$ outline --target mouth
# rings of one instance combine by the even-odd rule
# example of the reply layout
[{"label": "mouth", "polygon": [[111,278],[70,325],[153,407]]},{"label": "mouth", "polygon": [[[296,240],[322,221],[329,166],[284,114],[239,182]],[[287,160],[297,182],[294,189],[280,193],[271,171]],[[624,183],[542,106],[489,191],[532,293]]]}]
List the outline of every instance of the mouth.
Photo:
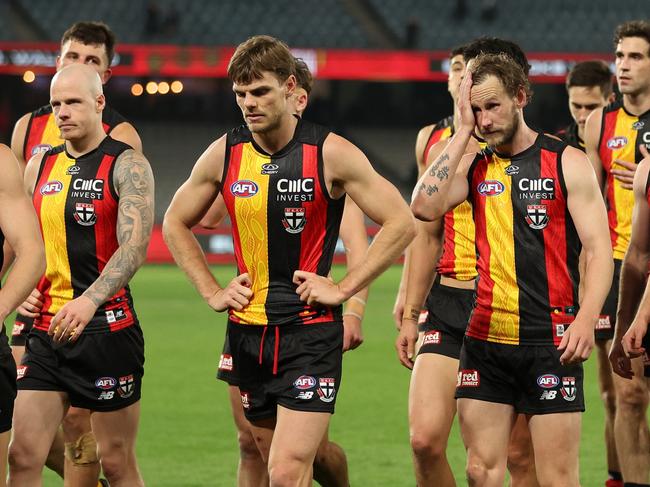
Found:
[{"label": "mouth", "polygon": [[250,122],[252,123],[259,122],[263,117],[263,115],[259,114],[248,114],[250,115],[246,115],[246,119]]}]

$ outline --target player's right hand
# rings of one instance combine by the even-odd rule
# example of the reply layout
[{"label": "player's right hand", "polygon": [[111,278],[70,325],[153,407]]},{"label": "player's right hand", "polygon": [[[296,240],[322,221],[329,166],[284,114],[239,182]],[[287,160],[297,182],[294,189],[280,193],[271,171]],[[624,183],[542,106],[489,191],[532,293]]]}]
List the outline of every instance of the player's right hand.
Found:
[{"label": "player's right hand", "polygon": [[460,127],[473,132],[476,124],[475,116],[471,106],[470,95],[472,84],[472,75],[469,69],[471,62],[468,65],[462,81],[460,87],[459,95],[457,104],[459,115]]},{"label": "player's right hand", "polygon": [[404,319],[395,343],[395,346],[400,363],[409,369],[412,369],[414,365],[415,355],[415,348],[418,338],[418,326],[417,322],[410,319]]},{"label": "player's right hand", "polygon": [[631,379],[634,375],[630,359],[626,354],[620,339],[614,336],[608,357],[612,367],[613,372],[625,379]]},{"label": "player's right hand", "polygon": [[247,273],[244,273],[231,280],[229,284],[224,288],[214,293],[207,301],[210,307],[216,311],[221,312],[231,308],[237,311],[241,311],[244,307],[248,305],[253,293],[251,289],[252,281]]},{"label": "player's right hand", "polygon": [[643,340],[647,332],[648,323],[641,320],[635,319],[621,340],[622,347],[626,355],[631,358],[635,358],[644,355],[645,349],[643,346]]},{"label": "player's right hand", "polygon": [[35,288],[32,292],[22,304],[17,307],[17,313],[24,316],[32,318],[37,318],[43,306],[43,295],[39,290]]}]

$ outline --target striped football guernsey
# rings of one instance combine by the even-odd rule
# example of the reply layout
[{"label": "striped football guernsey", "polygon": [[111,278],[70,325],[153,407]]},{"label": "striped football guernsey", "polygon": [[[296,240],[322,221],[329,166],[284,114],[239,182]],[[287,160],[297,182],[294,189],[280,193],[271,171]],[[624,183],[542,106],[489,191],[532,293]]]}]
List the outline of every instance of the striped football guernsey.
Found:
[{"label": "striped football guernsey", "polygon": [[[444,215],[444,234],[443,251],[437,265],[437,272],[442,275],[464,281],[472,280],[477,276],[476,267],[476,251],[474,241],[474,225],[471,207],[468,202],[464,202],[448,212]],[[449,139],[454,133],[453,116],[449,116],[435,125],[430,135],[423,156],[423,161],[426,162],[431,147],[438,141]]]},{"label": "striped football guernsey", "polygon": [[479,277],[476,303],[466,335],[479,339],[506,344],[539,345],[558,344],[564,332],[576,315],[578,303],[577,286],[579,281],[578,264],[580,245],[577,233],[567,207],[567,193],[562,170],[561,159],[566,143],[539,133],[534,145],[511,158],[486,150],[476,156],[468,173],[469,198],[472,203],[475,222]]},{"label": "striped football guernsey", "polygon": [[[51,105],[45,105],[31,113],[26,132],[23,147],[23,159],[27,162],[34,155],[40,152],[44,152],[53,147],[61,145],[65,142],[60,136],[60,131],[56,124]],[[109,134],[115,126],[127,121],[121,114],[111,108],[107,104],[102,113],[102,124],[105,132]]]},{"label": "striped football guernsey", "polygon": [[330,197],[324,181],[322,148],[329,131],[323,127],[298,119],[293,139],[282,150],[270,155],[258,146],[246,126],[239,127],[228,133],[222,193],[231,219],[236,259],[239,273],[248,273],[252,281],[253,295],[249,304],[241,311],[229,310],[230,317],[234,322],[250,325],[278,325],[337,321],[341,319],[341,307],[329,308],[314,308],[299,300],[293,278],[294,270],[303,270],[327,276],[330,270],[344,205],[344,197],[337,200]]},{"label": "striped football guernsey", "polygon": [[632,212],[634,204],[633,192],[622,187],[620,182],[612,176],[611,170],[623,167],[614,161],[619,160],[638,164],[643,157],[638,146],[643,143],[650,149],[650,110],[640,116],[634,116],[627,112],[623,105],[623,100],[617,100],[603,109],[602,123],[598,149],[604,172],[606,176],[606,200],[608,211],[608,218],[614,259],[623,259],[630,241]]},{"label": "striped football guernsey", "polygon": [[[41,163],[33,194],[33,201],[39,220],[45,244],[46,258],[46,270],[38,285],[39,291],[44,295],[42,313],[34,322],[34,328],[48,330],[52,318],[66,303],[80,296],[99,276],[108,261],[119,246],[116,234],[118,207],[118,197],[113,180],[113,173],[117,156],[131,147],[107,136],[95,150],[76,158],[67,154],[63,144],[46,152]],[[83,333],[101,333],[120,330],[137,322],[129,287],[125,286],[101,306],[85,329]]]}]

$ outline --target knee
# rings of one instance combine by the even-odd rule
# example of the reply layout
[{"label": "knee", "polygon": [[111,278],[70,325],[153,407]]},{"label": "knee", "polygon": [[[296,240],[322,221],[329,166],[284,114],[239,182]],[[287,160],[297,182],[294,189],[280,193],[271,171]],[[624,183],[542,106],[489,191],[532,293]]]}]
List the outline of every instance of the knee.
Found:
[{"label": "knee", "polygon": [[292,487],[296,485],[301,485],[301,480],[305,478],[309,469],[309,465],[307,465],[302,462],[295,460],[291,461],[283,460],[269,466],[269,478],[271,487]]},{"label": "knee", "polygon": [[606,390],[601,393],[601,398],[605,408],[606,412],[610,416],[614,416],[616,412],[616,404],[617,400],[616,397],[616,393],[612,390]]},{"label": "knee", "polygon": [[66,441],[75,441],[84,434],[91,430],[89,411],[71,408],[62,421],[62,425]]},{"label": "knee", "polygon": [[416,460],[421,461],[434,462],[444,457],[446,452],[446,439],[435,433],[418,431],[411,434],[410,441],[411,447]]},{"label": "knee", "polygon": [[11,443],[8,450],[8,463],[11,471],[21,471],[30,470],[39,466],[38,457],[34,453],[33,449],[28,447],[25,443],[18,441],[15,438]]},{"label": "knee", "polygon": [[624,414],[627,413],[644,414],[648,405],[648,391],[644,384],[638,383],[638,381],[631,381],[631,382],[622,387],[617,391],[616,404],[617,409]]},{"label": "knee", "polygon": [[259,450],[252,434],[250,431],[238,431],[238,441],[240,456],[241,459],[246,460],[255,460],[257,459],[262,460],[262,458]]},{"label": "knee", "polygon": [[469,486],[475,486],[484,485],[488,478],[488,474],[489,470],[487,465],[483,462],[478,459],[474,459],[468,458],[466,469],[466,475]]},{"label": "knee", "polygon": [[534,457],[532,449],[523,446],[521,447],[510,448],[508,453],[507,466],[509,472],[526,472],[534,468]]},{"label": "knee", "polygon": [[135,463],[135,453],[127,447],[126,443],[120,439],[113,439],[110,441],[98,445],[98,454],[102,469],[107,480],[111,483],[115,482],[124,476],[128,466]]}]

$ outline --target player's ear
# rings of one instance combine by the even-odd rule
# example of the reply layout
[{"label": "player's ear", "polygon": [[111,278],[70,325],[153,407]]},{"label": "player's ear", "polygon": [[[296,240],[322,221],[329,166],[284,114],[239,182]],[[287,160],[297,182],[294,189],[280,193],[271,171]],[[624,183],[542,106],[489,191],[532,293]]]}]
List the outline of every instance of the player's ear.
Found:
[{"label": "player's ear", "polygon": [[287,98],[293,95],[295,91],[297,84],[296,77],[292,74],[291,74],[284,83],[286,88],[286,96]]},{"label": "player's ear", "polygon": [[97,96],[96,101],[96,110],[98,113],[104,110],[106,104],[105,95],[102,93]]},{"label": "player's ear", "polygon": [[102,83],[102,84],[106,84],[112,75],[112,71],[111,68],[107,68],[100,76]]},{"label": "player's ear", "polygon": [[517,108],[521,109],[521,108],[525,107],[528,101],[528,97],[525,88],[522,86],[520,86],[517,91],[515,98],[515,100]]}]

